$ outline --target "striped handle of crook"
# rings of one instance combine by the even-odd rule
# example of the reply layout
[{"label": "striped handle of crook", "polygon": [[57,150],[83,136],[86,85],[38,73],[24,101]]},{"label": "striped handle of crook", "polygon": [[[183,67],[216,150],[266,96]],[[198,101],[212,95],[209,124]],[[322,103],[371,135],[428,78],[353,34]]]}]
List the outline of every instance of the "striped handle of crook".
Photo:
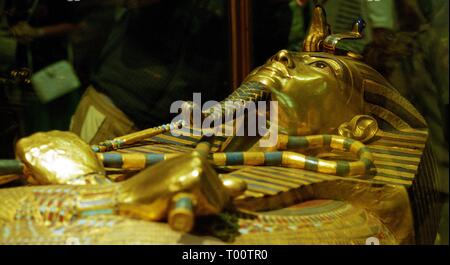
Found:
[{"label": "striped handle of crook", "polygon": [[278,141],[278,150],[286,150],[290,149],[299,150],[304,150],[318,148],[330,148],[348,152],[355,154],[359,160],[355,161],[332,161],[304,155],[299,153],[289,151],[273,152],[247,152],[225,153],[219,153],[213,154],[213,159],[216,165],[252,165],[257,166],[261,165],[272,166],[283,166],[293,168],[303,169],[316,172],[341,176],[345,176],[366,175],[374,166],[374,159],[368,148],[360,142],[349,138],[333,135],[290,136],[280,135]]},{"label": "striped handle of crook", "polygon": [[[304,155],[296,152],[288,151],[266,152],[237,152],[215,153],[209,156],[215,166],[234,166],[238,165],[265,166],[279,166],[302,169],[316,172],[341,176],[366,175],[374,165],[374,160],[372,155],[368,148],[360,142],[344,137],[332,135],[292,136],[279,135],[278,150],[302,150],[327,147],[356,154],[358,160],[353,162],[347,161],[332,161]],[[130,169],[141,169],[176,156],[181,154],[107,154],[96,154],[106,167]]]}]

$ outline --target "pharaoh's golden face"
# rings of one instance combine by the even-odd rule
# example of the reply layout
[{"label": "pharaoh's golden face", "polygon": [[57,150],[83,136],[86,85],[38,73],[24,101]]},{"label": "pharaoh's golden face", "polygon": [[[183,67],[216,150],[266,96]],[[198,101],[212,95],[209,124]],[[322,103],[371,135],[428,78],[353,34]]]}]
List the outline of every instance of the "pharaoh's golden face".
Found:
[{"label": "pharaoh's golden face", "polygon": [[363,113],[362,94],[354,86],[352,78],[345,61],[336,56],[323,53],[298,53],[282,50],[272,57],[263,65],[257,68],[248,76],[246,81],[256,81],[266,84],[271,92],[272,101],[278,101],[278,124],[280,132],[295,135],[305,135],[319,133],[333,133],[340,124],[349,120],[356,115]]}]

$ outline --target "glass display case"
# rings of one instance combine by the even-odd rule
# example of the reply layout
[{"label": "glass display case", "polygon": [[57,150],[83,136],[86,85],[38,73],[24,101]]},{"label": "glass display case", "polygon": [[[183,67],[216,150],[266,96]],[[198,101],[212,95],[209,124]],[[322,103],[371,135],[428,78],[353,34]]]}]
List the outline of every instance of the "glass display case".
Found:
[{"label": "glass display case", "polygon": [[[242,0],[176,1],[141,0],[137,1],[81,1],[52,6],[46,1],[0,1],[0,43],[13,43],[14,49],[0,45],[0,120],[0,244],[65,244],[74,240],[81,244],[258,244],[262,245],[367,244],[398,245],[448,244],[448,1],[334,0],[330,1],[286,0]],[[78,78],[79,86],[49,102],[40,101],[36,91],[43,93],[51,87],[67,87],[70,78]],[[76,76],[66,71],[50,67],[61,61],[71,66]]]}]

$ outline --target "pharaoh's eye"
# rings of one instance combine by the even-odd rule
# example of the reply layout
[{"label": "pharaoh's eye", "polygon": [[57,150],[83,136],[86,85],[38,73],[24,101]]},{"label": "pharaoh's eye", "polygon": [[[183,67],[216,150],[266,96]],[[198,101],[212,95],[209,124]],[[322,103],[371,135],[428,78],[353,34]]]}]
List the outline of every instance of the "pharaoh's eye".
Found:
[{"label": "pharaoh's eye", "polygon": [[329,67],[327,66],[329,65],[322,61],[318,61],[316,62],[315,62],[311,64],[313,67],[319,68],[321,69]]}]

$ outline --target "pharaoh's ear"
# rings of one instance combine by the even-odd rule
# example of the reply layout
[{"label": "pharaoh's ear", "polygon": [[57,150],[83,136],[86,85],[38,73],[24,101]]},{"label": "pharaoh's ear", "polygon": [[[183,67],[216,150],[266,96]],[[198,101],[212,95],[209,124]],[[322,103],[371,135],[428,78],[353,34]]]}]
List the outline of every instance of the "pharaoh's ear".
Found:
[{"label": "pharaoh's ear", "polygon": [[356,115],[351,121],[341,124],[338,130],[339,135],[356,140],[363,142],[363,143],[369,141],[374,138],[379,130],[378,124],[376,120],[372,117],[368,115]]}]

